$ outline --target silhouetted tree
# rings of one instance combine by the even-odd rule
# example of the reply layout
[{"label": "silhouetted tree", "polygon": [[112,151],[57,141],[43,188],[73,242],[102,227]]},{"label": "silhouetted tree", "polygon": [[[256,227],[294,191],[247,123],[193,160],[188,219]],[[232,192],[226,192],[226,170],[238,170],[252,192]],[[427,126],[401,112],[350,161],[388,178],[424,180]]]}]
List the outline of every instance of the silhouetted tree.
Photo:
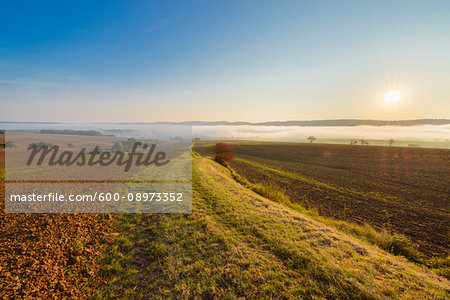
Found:
[{"label": "silhouetted tree", "polygon": [[234,153],[234,149],[229,146],[228,144],[224,143],[217,143],[213,148],[215,155],[215,161],[223,165],[227,165],[227,162],[233,160],[235,157]]},{"label": "silhouetted tree", "polygon": [[309,136],[307,139],[311,142],[309,143],[314,143],[312,142],[318,139],[314,136]]},{"label": "silhouetted tree", "polygon": [[361,139],[360,142],[361,145],[369,145],[369,142],[363,139]]}]

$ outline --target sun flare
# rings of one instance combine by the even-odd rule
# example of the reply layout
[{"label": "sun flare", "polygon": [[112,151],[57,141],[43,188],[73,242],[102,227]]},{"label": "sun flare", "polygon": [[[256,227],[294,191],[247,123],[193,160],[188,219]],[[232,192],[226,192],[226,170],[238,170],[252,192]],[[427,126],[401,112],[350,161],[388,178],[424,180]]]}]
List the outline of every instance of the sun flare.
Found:
[{"label": "sun flare", "polygon": [[401,93],[395,90],[390,90],[385,96],[385,101],[392,104],[397,102],[401,97],[402,96]]}]

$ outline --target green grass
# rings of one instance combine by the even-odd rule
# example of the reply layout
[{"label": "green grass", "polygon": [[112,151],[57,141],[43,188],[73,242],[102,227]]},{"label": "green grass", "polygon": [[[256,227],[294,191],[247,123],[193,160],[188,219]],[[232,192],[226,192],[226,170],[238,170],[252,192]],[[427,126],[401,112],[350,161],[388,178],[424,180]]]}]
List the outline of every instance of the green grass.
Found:
[{"label": "green grass", "polygon": [[236,173],[233,169],[229,168],[234,179],[239,183],[262,196],[302,213],[310,216],[326,224],[352,235],[357,238],[368,242],[395,255],[402,255],[414,262],[424,263],[423,255],[417,251],[410,240],[406,236],[399,234],[392,234],[385,229],[382,231],[378,231],[368,224],[363,226],[346,221],[336,220],[332,218],[319,216],[316,210],[312,209],[308,209],[299,204],[291,202],[288,196],[274,183],[266,185],[256,183],[250,183],[247,179]]},{"label": "green grass", "polygon": [[[395,255],[401,255],[416,263],[428,266],[432,270],[437,274],[450,280],[450,256],[444,257],[428,257],[417,250],[417,246],[403,234],[393,233],[389,228],[384,228],[380,230],[376,230],[370,224],[361,225],[328,217],[319,216],[317,210],[305,207],[297,203],[291,202],[289,198],[281,191],[275,183],[270,183],[266,185],[250,183],[250,182],[230,168],[232,174],[236,181],[242,184],[246,187],[267,198],[285,205],[300,212],[308,215],[330,226],[352,235],[357,238],[368,242]],[[332,186],[302,175],[280,169],[267,166],[261,163],[240,158],[238,160],[257,168],[270,178],[276,176],[278,181],[283,180],[283,177],[298,179],[318,189],[326,189],[341,192],[341,200],[346,201],[345,195],[358,195],[388,202],[403,201],[397,197],[376,192],[363,192],[337,186]],[[389,218],[388,212],[386,212],[388,220]]]},{"label": "green grass", "polygon": [[139,271],[136,264],[134,264],[134,258],[136,253],[133,248],[137,246],[138,239],[143,237],[137,235],[142,232],[137,230],[136,226],[140,221],[143,216],[142,214],[120,214],[117,220],[117,226],[118,232],[108,237],[115,242],[110,246],[101,259],[103,267],[100,273],[101,276],[108,279],[108,283],[100,287],[93,296],[94,299],[113,298],[128,296],[127,291],[135,296],[134,287],[135,286],[134,277]]},{"label": "green grass", "polygon": [[[395,256],[289,207],[269,200],[236,182],[229,170],[207,159],[195,158],[193,164],[193,179],[194,193],[193,214],[148,215],[123,215],[118,223],[119,232],[114,243],[104,257],[104,275],[108,283],[96,294],[94,298],[156,298],[190,299],[197,298],[297,298],[320,299],[334,298],[371,299],[395,298],[442,299],[448,298],[449,284],[447,280],[400,257]],[[278,197],[278,192],[263,187],[260,192],[272,197]]]}]

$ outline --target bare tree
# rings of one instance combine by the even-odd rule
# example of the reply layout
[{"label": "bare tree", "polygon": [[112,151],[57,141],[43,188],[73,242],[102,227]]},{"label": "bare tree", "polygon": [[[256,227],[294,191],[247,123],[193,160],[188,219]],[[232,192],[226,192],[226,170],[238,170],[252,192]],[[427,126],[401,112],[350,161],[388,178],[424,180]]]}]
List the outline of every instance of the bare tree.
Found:
[{"label": "bare tree", "polygon": [[363,139],[361,139],[360,142],[361,145],[369,145],[369,142],[367,140]]},{"label": "bare tree", "polygon": [[389,146],[393,146],[391,145],[395,143],[395,140],[394,139],[390,139],[389,141],[388,139]]},{"label": "bare tree", "polygon": [[314,136],[309,136],[307,139],[311,142],[309,143],[314,143],[312,142],[318,139]]}]

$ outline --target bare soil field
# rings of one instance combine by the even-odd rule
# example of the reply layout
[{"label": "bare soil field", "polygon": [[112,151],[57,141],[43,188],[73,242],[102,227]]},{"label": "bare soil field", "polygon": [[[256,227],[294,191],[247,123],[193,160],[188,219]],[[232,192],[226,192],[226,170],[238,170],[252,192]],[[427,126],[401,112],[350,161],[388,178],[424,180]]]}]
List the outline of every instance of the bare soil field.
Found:
[{"label": "bare soil field", "polygon": [[114,242],[114,238],[109,234],[113,227],[112,215],[96,214],[5,214],[4,206],[5,194],[4,167],[4,150],[0,150],[0,265],[0,298],[4,299],[25,298],[56,298],[68,298],[72,299],[83,298],[92,293],[92,289],[95,284],[99,284],[97,274],[101,268],[97,260],[103,248]]},{"label": "bare soil field", "polygon": [[[320,215],[362,224],[367,223],[378,229],[386,228],[391,231],[403,234],[417,244],[420,251],[428,256],[449,256],[450,196],[450,150],[348,145],[275,143],[259,143],[243,142],[229,144],[234,148],[237,159],[231,162],[230,166],[251,182],[277,186],[287,194],[293,202],[297,202],[308,208],[316,209]],[[199,145],[195,149],[202,154],[213,155],[211,145]]]}]

